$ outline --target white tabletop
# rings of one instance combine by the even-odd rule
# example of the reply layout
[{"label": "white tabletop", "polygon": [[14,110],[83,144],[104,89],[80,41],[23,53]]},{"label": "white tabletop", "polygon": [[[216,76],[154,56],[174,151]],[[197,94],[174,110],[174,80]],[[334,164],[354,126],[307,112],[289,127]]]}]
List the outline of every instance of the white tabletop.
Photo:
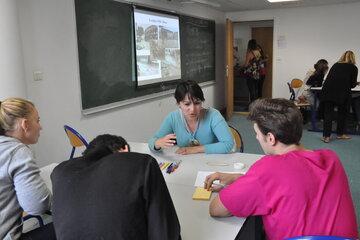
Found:
[{"label": "white tabletop", "polygon": [[[262,155],[240,153],[222,154],[202,154],[180,155],[175,153],[176,147],[167,149],[158,152],[150,151],[146,143],[141,143],[129,142],[132,151],[136,152],[145,153],[151,155],[159,162],[169,161],[170,162],[181,161],[181,162],[177,170],[170,174],[168,174],[164,171],[162,172],[167,183],[175,183],[190,186],[194,186],[195,181],[198,171],[208,171],[231,172],[236,172],[245,173],[254,162],[262,157]],[[244,169],[238,170],[233,167],[236,162],[244,163]],[[226,166],[218,166],[226,164]]]},{"label": "white tabletop", "polygon": [[[168,188],[171,196],[180,222],[182,240],[196,240],[209,239],[214,240],[227,239],[231,240],[235,238],[242,226],[246,218],[229,217],[227,218],[212,218],[209,214],[209,201],[192,200],[192,196],[196,187],[177,184],[167,183]],[[213,192],[212,198],[216,196]]]},{"label": "white tabletop", "polygon": [[[350,90],[353,92],[360,92],[360,85],[358,85]],[[309,89],[314,90],[320,90],[323,88],[321,87],[312,87]]]},{"label": "white tabletop", "polygon": [[[207,239],[234,239],[242,226],[245,220],[244,218],[231,217],[223,218],[212,218],[209,214],[209,205],[210,201],[206,201],[192,200],[192,195],[195,190],[194,184],[198,171],[210,171],[233,172],[238,172],[245,173],[253,163],[260,159],[263,155],[239,153],[223,154],[202,154],[180,155],[175,153],[177,147],[169,148],[159,152],[150,151],[146,143],[141,143],[129,142],[132,151],[144,153],[152,155],[158,162],[171,161],[182,161],[178,168],[175,172],[168,174],[163,169],[163,174],[175,206],[180,223],[182,239],[187,240],[198,239],[196,240]],[[245,164],[244,169],[238,170],[233,167],[235,162],[240,162]],[[212,193],[213,199],[218,193]],[[227,166],[217,166],[215,165],[226,165]]]},{"label": "white tabletop", "polygon": [[[131,147],[131,151],[149,154],[153,156],[158,162],[171,161],[182,161],[178,168],[175,172],[168,174],[163,169],[163,174],[171,196],[180,222],[182,239],[184,240],[219,239],[234,239],[242,226],[245,220],[244,218],[231,217],[223,218],[212,218],[209,214],[209,205],[210,201],[206,201],[192,200],[192,195],[195,190],[194,184],[198,171],[246,172],[251,165],[263,155],[238,153],[224,154],[201,154],[183,155],[175,154],[176,147],[155,153],[150,151],[146,143],[141,143],[129,142]],[[49,188],[51,189],[51,184],[50,175],[52,171],[57,164],[53,163],[45,167],[41,168],[41,175]],[[245,164],[245,168],[240,170],[234,169],[234,162],[240,162]],[[212,193],[212,198],[216,197],[216,193]],[[221,165],[228,164],[225,166],[216,166],[216,164]]]}]

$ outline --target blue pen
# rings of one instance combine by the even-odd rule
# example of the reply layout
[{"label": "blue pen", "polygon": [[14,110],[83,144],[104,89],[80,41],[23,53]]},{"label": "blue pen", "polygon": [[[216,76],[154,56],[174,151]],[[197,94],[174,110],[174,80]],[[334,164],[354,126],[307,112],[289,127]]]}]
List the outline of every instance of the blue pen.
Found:
[{"label": "blue pen", "polygon": [[179,166],[181,162],[181,159],[180,161],[175,163],[172,169],[172,172],[174,172]]},{"label": "blue pen", "polygon": [[175,172],[175,168],[176,169],[178,165],[177,166],[177,162],[173,163],[173,164],[170,170],[169,174],[173,172],[174,170]]},{"label": "blue pen", "polygon": [[173,163],[171,163],[167,168],[166,172],[170,174],[172,170]]}]

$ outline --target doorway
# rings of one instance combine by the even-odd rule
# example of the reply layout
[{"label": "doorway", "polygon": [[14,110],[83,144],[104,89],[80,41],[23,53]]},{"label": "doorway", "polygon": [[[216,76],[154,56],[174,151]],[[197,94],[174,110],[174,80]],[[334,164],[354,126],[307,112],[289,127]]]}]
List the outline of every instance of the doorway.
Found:
[{"label": "doorway", "polygon": [[272,76],[273,42],[273,20],[267,20],[265,21],[256,21],[233,23],[233,40],[234,72],[233,95],[233,106],[234,112],[240,112],[247,111],[250,101],[248,88],[243,73],[243,66],[245,62],[245,58],[247,49],[247,44],[250,39],[256,39],[257,43],[262,47],[264,53],[267,57],[266,66],[266,73],[262,91],[262,98],[272,98]]}]

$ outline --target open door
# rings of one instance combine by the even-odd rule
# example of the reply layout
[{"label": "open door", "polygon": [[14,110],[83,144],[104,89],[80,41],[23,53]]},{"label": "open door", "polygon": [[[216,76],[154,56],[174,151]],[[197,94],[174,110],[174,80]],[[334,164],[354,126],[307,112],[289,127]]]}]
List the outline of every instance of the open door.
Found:
[{"label": "open door", "polygon": [[225,92],[226,100],[226,117],[228,121],[231,117],[232,117],[234,108],[234,75],[233,68],[234,64],[233,47],[233,23],[228,18],[226,21],[226,94]]}]

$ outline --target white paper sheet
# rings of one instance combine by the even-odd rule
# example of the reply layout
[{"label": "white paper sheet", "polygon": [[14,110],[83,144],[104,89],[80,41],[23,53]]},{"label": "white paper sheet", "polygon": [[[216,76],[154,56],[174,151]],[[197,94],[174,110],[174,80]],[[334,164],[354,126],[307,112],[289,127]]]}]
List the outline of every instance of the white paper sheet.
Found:
[{"label": "white paper sheet", "polygon": [[[198,171],[194,186],[197,187],[204,187],[204,183],[207,176],[214,173],[215,172],[207,171]],[[242,170],[244,171],[225,172],[223,173],[238,173],[245,174],[246,171]],[[212,183],[216,184],[220,184],[219,180],[217,180]]]}]

